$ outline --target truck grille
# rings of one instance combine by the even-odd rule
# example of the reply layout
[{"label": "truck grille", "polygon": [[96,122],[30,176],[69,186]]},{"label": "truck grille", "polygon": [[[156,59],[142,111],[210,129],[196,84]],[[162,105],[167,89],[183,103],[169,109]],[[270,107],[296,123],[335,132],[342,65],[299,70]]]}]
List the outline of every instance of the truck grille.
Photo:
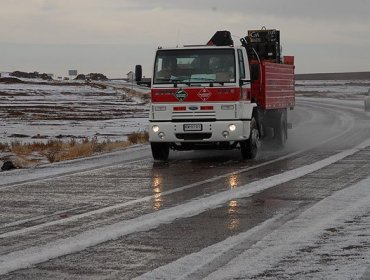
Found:
[{"label": "truck grille", "polygon": [[173,113],[172,111],[172,120],[180,120],[199,119],[216,119],[216,115],[214,111],[204,111],[206,112],[199,111],[195,112],[191,111],[184,111],[178,112],[174,111]]}]

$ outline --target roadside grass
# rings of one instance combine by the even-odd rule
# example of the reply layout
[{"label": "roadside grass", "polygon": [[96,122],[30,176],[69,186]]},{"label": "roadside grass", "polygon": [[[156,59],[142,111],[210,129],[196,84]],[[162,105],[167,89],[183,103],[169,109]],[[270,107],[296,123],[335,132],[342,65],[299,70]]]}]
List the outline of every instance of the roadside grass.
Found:
[{"label": "roadside grass", "polygon": [[102,142],[98,142],[96,138],[84,138],[80,140],[73,138],[65,143],[61,140],[49,140],[46,142],[41,142],[23,143],[19,141],[14,141],[9,144],[0,143],[0,152],[8,152],[13,153],[16,157],[16,165],[19,167],[28,167],[30,163],[40,161],[40,157],[46,158],[50,163],[74,159],[91,156],[95,154],[104,153],[124,148],[136,144],[148,142],[148,132],[144,131],[145,132],[135,132],[127,136],[127,140],[123,141],[116,141],[106,140]]}]

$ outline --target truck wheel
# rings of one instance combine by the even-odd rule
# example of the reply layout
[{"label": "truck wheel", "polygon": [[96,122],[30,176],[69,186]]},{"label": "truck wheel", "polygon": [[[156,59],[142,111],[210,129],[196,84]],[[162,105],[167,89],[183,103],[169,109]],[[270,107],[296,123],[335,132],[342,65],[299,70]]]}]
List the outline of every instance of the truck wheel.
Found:
[{"label": "truck wheel", "polygon": [[251,128],[250,135],[248,140],[242,141],[240,143],[241,152],[243,160],[244,159],[252,159],[256,158],[259,153],[261,145],[259,132],[256,120],[252,117],[251,124]]},{"label": "truck wheel", "polygon": [[286,111],[284,111],[280,113],[280,117],[275,127],[275,138],[279,147],[282,148],[285,146],[287,139],[287,116]]},{"label": "truck wheel", "polygon": [[168,159],[169,155],[169,144],[167,143],[162,143],[152,142],[151,145],[152,155],[154,159],[154,160],[158,160],[165,161]]}]

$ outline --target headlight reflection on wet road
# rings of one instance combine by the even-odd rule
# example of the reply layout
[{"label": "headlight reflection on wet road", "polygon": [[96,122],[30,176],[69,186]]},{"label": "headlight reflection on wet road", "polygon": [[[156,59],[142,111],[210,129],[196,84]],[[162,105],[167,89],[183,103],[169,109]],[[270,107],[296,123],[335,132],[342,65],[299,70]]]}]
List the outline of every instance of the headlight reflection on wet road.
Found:
[{"label": "headlight reflection on wet road", "polygon": [[240,178],[240,174],[231,174],[228,178],[228,184],[230,189],[232,189],[236,188],[239,184]]},{"label": "headlight reflection on wet road", "polygon": [[152,181],[152,189],[154,194],[153,207],[156,210],[160,210],[162,206],[163,202],[162,195],[162,188],[161,190],[162,184],[162,177],[158,176],[153,176]]},{"label": "headlight reflection on wet road", "polygon": [[227,227],[230,231],[234,231],[238,229],[240,224],[239,213],[239,205],[238,201],[234,200],[230,200],[232,201],[229,201],[227,210],[228,212],[229,217],[228,220]]}]

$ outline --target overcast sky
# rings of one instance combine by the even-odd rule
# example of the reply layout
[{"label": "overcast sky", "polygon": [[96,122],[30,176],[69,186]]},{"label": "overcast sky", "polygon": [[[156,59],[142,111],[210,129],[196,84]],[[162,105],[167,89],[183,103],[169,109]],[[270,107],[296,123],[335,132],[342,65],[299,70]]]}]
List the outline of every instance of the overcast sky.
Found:
[{"label": "overcast sky", "polygon": [[216,30],[230,30],[234,36],[234,41],[238,42],[238,38],[246,35],[248,29],[259,29],[263,27],[280,30],[284,55],[296,55],[296,73],[364,71],[370,71],[370,0],[191,0],[0,0],[0,71],[12,71],[16,70],[45,72],[66,76],[69,69],[77,69],[80,73],[101,72],[112,78],[123,77],[138,64],[143,64],[145,75],[150,75],[155,50],[159,46],[173,46],[185,44],[205,44]]}]

